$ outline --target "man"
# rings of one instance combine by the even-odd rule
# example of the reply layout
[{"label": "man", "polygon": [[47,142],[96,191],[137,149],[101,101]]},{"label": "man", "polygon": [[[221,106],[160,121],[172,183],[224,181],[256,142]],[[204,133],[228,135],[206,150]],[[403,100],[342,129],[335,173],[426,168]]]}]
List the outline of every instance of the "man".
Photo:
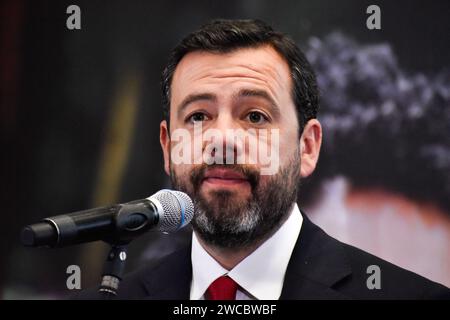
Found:
[{"label": "man", "polygon": [[[147,299],[310,299],[442,298],[450,293],[448,289],[369,254],[335,240],[309,221],[296,205],[299,182],[313,173],[318,160],[322,136],[321,125],[316,118],[318,109],[318,92],[314,72],[304,56],[291,39],[277,32],[261,21],[247,20],[216,20],[207,24],[188,36],[175,48],[163,73],[163,97],[166,117],[160,124],[160,140],[164,156],[165,171],[171,178],[173,187],[190,195],[195,205],[192,240],[180,249],[128,276],[122,281],[118,298]],[[271,149],[271,170],[267,170],[267,162],[261,163],[261,153],[251,151],[254,146]],[[230,138],[229,131],[247,134],[237,134],[237,139]]]}]

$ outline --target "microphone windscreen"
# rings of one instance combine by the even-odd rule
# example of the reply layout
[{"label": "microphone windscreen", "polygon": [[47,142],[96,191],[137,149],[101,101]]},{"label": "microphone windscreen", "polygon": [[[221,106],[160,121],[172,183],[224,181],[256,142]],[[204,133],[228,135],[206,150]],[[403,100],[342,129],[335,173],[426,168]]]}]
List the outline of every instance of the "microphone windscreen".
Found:
[{"label": "microphone windscreen", "polygon": [[194,213],[194,206],[190,197],[185,193],[178,191],[164,189],[156,193],[150,197],[148,199],[155,204],[158,210],[159,218],[160,220],[158,224],[160,231],[167,233],[175,232],[189,223],[193,217]]}]

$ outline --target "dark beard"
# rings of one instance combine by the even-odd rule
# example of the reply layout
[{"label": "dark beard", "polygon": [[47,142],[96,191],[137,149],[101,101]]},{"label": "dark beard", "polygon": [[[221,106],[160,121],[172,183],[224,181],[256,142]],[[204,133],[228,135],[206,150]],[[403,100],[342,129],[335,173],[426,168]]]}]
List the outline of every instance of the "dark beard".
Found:
[{"label": "dark beard", "polygon": [[[225,249],[231,249],[246,248],[271,235],[284,221],[297,197],[297,193],[300,181],[300,166],[298,157],[295,157],[275,175],[271,176],[264,185],[260,185],[259,172],[251,167],[243,165],[201,165],[193,169],[189,177],[190,185],[180,179],[171,171],[172,184],[175,189],[185,192],[192,198],[195,208],[195,213],[192,222],[193,228],[203,241],[210,245]],[[247,178],[251,186],[251,197],[245,201],[237,201],[234,197],[234,192],[225,190],[210,192],[214,199],[209,201],[200,193],[200,188],[206,169],[225,166],[242,174]]]}]

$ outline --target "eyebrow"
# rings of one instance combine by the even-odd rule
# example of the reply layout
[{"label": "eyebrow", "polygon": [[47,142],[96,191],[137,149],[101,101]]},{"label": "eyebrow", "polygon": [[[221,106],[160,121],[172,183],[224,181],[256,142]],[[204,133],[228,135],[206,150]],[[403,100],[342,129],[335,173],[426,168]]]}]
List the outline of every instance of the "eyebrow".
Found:
[{"label": "eyebrow", "polygon": [[[258,97],[263,99],[269,102],[269,105],[276,117],[281,114],[280,109],[273,98],[265,90],[245,89],[241,89],[239,92],[233,95],[232,99],[236,100],[247,97]],[[205,101],[216,102],[218,97],[212,93],[194,93],[189,95],[183,99],[178,108],[178,115],[191,104],[195,102],[201,101]]]},{"label": "eyebrow", "polygon": [[195,102],[202,101],[209,101],[213,102],[217,101],[217,96],[211,93],[192,93],[194,94],[190,94],[185,98],[184,98],[182,102],[179,104],[178,111],[179,114],[187,107],[191,104]]},{"label": "eyebrow", "polygon": [[265,90],[243,89],[233,96],[233,100],[236,100],[243,97],[258,97],[263,99],[269,102],[269,106],[272,110],[272,111],[277,117],[281,114],[279,106],[277,104],[273,98]]}]

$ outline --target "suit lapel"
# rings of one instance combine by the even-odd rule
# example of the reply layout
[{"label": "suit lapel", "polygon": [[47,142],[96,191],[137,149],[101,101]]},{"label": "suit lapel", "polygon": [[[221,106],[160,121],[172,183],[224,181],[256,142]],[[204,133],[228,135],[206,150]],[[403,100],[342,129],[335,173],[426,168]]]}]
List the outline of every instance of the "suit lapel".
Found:
[{"label": "suit lapel", "polygon": [[[351,268],[341,244],[315,225],[303,214],[303,224],[287,269],[283,289],[280,299],[343,299],[348,298],[333,288],[337,283],[351,274]],[[161,260],[159,264],[152,268],[143,279],[143,286],[148,294],[146,298],[160,300],[172,299],[177,300],[188,300],[190,296],[190,288],[192,277],[191,252],[191,240],[186,245]]]},{"label": "suit lapel", "polygon": [[314,224],[302,212],[303,218],[303,224],[287,269],[283,289],[280,299],[337,299],[348,298],[339,292],[332,287],[352,273],[351,268],[341,244],[327,234]]}]

